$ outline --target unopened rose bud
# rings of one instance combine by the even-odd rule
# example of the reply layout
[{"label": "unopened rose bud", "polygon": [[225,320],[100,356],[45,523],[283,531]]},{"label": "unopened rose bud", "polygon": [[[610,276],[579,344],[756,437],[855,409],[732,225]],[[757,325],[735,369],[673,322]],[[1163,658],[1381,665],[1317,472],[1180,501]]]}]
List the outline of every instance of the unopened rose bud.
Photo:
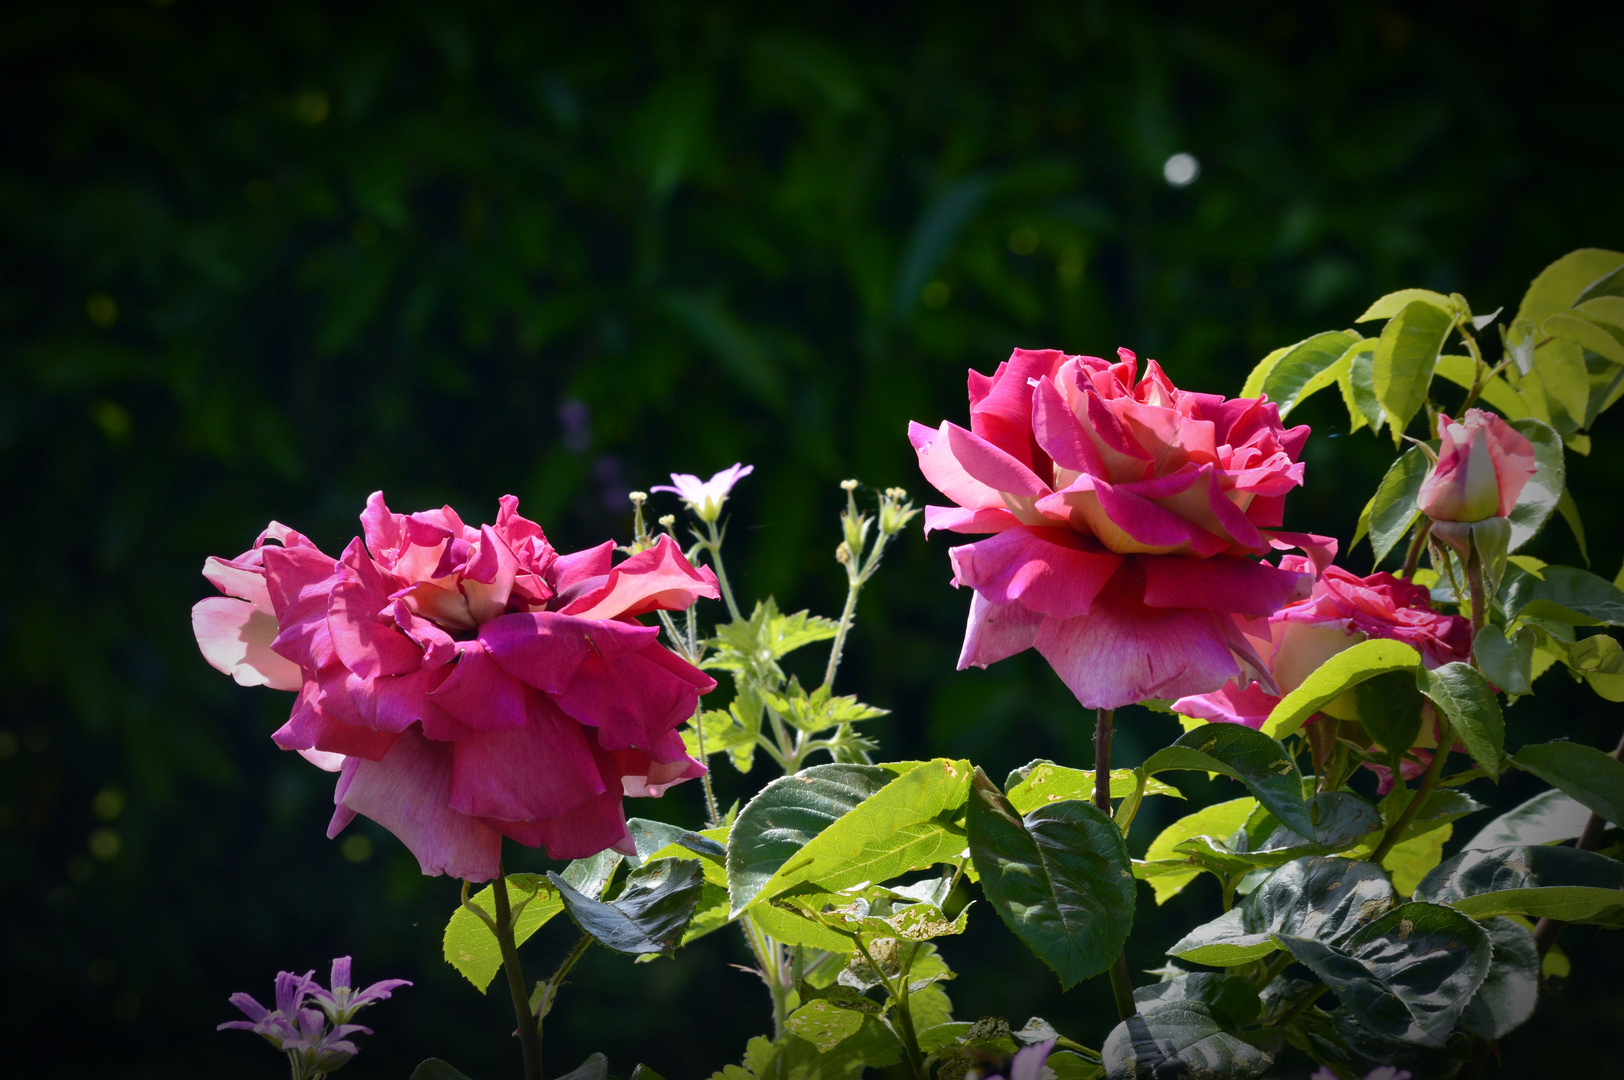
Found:
[{"label": "unopened rose bud", "polygon": [[1481,410],[1469,409],[1458,423],[1441,414],[1437,424],[1441,443],[1436,464],[1421,485],[1418,498],[1419,508],[1436,522],[1472,522],[1509,515],[1523,489],[1536,472],[1533,447],[1529,440],[1498,416]]}]

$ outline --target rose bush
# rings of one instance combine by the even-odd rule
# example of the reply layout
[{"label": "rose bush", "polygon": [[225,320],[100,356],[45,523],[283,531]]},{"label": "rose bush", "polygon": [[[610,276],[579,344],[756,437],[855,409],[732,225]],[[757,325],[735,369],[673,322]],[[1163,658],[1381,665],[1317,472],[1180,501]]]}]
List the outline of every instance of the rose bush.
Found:
[{"label": "rose bush", "polygon": [[205,599],[193,609],[194,631],[206,659],[244,684],[299,691],[290,718],[272,738],[339,775],[331,836],[360,813],[394,833],[414,852],[424,872],[484,881],[497,875],[501,837],[544,848],[554,858],[579,858],[610,847],[630,850],[621,797],[662,794],[668,786],[703,773],[676,732],[715,681],[655,642],[659,631],[636,618],[655,609],[680,610],[718,591],[713,572],[690,565],[670,537],[614,566],[612,541],[566,556],[555,553],[539,526],[518,514],[517,498],[505,496],[495,524],[470,528],[449,508],[408,515],[391,512],[376,492],[362,515],[363,533],[335,560],[291,528],[274,523],[236,560],[209,559],[203,572],[226,596]]},{"label": "rose bush", "polygon": [[1243,674],[1272,688],[1272,677],[1239,625],[1309,595],[1314,575],[1305,569],[1272,566],[1255,558],[1275,550],[1302,547],[1316,564],[1329,563],[1335,544],[1322,537],[1279,532],[1285,495],[1303,481],[1299,455],[1309,428],[1283,428],[1276,406],[1263,399],[1232,399],[1177,390],[1152,360],[1136,382],[1137,358],[1124,348],[1117,363],[1053,351],[1015,350],[992,376],[969,373],[970,427],[909,425],[923,475],[957,505],[926,508],[926,529],[997,535],[950,550],[955,583],[975,590],[959,667],[984,666],[1029,648],[1036,647],[1083,705],[1108,709],[1139,700],[1206,693]]}]

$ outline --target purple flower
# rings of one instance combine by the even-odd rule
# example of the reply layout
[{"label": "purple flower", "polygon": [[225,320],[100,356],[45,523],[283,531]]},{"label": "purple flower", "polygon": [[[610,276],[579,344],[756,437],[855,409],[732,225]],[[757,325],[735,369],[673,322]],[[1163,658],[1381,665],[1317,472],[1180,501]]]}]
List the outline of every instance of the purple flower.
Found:
[{"label": "purple flower", "polygon": [[984,1080],[1040,1080],[1046,1060],[1056,1044],[1057,1040],[1052,1039],[1028,1046],[1016,1053],[1007,1070],[1007,1078],[996,1073],[985,1077]]},{"label": "purple flower", "polygon": [[[358,992],[346,984],[350,983],[351,957],[335,958],[332,967],[332,991],[322,988],[314,979],[313,969],[302,976],[286,971],[278,973],[275,991],[275,1009],[268,1009],[250,995],[239,991],[228,1000],[249,1018],[245,1021],[229,1021],[218,1025],[217,1030],[238,1029],[256,1032],[289,1056],[295,1080],[314,1080],[340,1068],[359,1051],[349,1036],[356,1032],[371,1034],[370,1028],[346,1022],[362,1007],[389,997],[393,988],[412,984],[405,980],[385,980]],[[306,1000],[313,1000],[320,1008],[305,1008]]]},{"label": "purple flower", "polygon": [[736,464],[715,474],[709,480],[701,481],[697,476],[689,474],[670,474],[675,486],[665,485],[652,487],[650,491],[674,493],[683,500],[701,521],[712,523],[716,521],[733,486],[741,479],[753,471],[753,465]]}]

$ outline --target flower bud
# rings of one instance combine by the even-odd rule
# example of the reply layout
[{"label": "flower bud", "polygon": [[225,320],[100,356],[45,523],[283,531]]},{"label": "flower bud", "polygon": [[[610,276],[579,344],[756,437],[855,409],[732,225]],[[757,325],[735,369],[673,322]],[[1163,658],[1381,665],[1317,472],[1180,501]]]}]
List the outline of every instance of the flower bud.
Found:
[{"label": "flower bud", "polygon": [[1441,443],[1436,464],[1419,489],[1418,507],[1436,522],[1472,522],[1509,515],[1522,491],[1536,471],[1533,447],[1529,440],[1496,415],[1471,408],[1458,423],[1441,414],[1437,424]]}]

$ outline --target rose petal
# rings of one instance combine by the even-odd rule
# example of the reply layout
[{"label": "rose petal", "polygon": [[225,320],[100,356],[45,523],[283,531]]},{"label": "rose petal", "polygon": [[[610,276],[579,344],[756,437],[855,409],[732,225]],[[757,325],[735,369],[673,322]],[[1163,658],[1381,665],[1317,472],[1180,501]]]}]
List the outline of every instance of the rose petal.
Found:
[{"label": "rose petal", "polygon": [[612,849],[628,855],[636,855],[624,817],[621,791],[617,788],[607,790],[559,818],[533,822],[491,822],[494,827],[518,842],[533,847],[543,847],[550,858],[564,860],[588,857],[606,849]]},{"label": "rose petal", "polygon": [[972,666],[982,668],[1032,647],[1045,617],[1015,602],[1001,607],[991,603],[979,593],[973,593],[964,641],[957,666],[960,671]]},{"label": "rose petal", "polygon": [[684,610],[700,597],[715,599],[720,595],[714,572],[707,567],[693,568],[669,535],[662,535],[652,548],[633,556],[610,571],[601,590],[581,597],[562,609],[563,613],[589,619],[609,619],[637,616],[657,609]]},{"label": "rose petal", "polygon": [[504,670],[488,653],[482,641],[476,640],[461,643],[458,662],[450,666],[450,674],[433,694],[433,702],[463,724],[477,730],[505,730],[524,726],[527,716],[525,685]]},{"label": "rose petal", "polygon": [[1267,692],[1256,682],[1248,681],[1243,690],[1234,679],[1218,690],[1208,694],[1187,696],[1174,701],[1171,707],[1178,714],[1210,721],[1236,723],[1259,730],[1281,698]]},{"label": "rose petal", "polygon": [[925,534],[940,530],[961,533],[983,533],[1000,532],[1020,524],[1019,520],[1004,507],[972,509],[926,505],[925,510]]},{"label": "rose petal", "polygon": [[542,695],[527,693],[528,722],[515,729],[477,731],[456,743],[453,750],[449,806],[466,814],[507,821],[539,821],[564,815],[606,789],[582,726],[567,717]]},{"label": "rose petal", "polygon": [[969,586],[993,604],[1001,606],[1018,600],[1024,607],[1041,614],[1065,618],[1087,613],[1095,597],[1122,563],[1121,557],[1107,552],[1084,550],[1082,538],[1070,530],[1018,527],[973,544],[957,546],[948,552],[955,571],[954,584]]},{"label": "rose petal", "polygon": [[263,685],[280,690],[297,690],[303,685],[303,677],[298,666],[273,651],[271,647],[278,633],[274,616],[246,601],[223,597],[212,597],[199,602],[192,608],[192,627],[201,652],[210,665],[231,676],[241,686]]},{"label": "rose petal", "polygon": [[557,696],[558,706],[581,723],[597,728],[597,743],[606,750],[652,749],[661,738],[693,715],[703,683],[696,683],[696,677],[714,685],[702,672],[687,676],[673,671],[672,656],[658,644],[641,651],[607,659],[593,655],[582,662],[565,692]]},{"label": "rose petal", "polygon": [[910,422],[909,436],[918,457],[919,466],[926,479],[947,497],[962,506],[973,509],[1005,507],[1001,492],[970,475],[954,455],[947,436],[948,424],[944,423],[938,431]]},{"label": "rose petal", "polygon": [[1313,575],[1282,570],[1270,564],[1234,556],[1199,559],[1174,556],[1140,558],[1139,563],[1145,573],[1144,603],[1150,607],[1167,608],[1191,608],[1255,616],[1271,615],[1289,603],[1309,596],[1314,584]]},{"label": "rose petal", "polygon": [[583,660],[592,655],[610,659],[648,647],[658,638],[659,628],[613,620],[584,618],[548,612],[510,614],[483,624],[478,637],[498,665],[511,675],[549,694],[561,694],[566,688]]}]

